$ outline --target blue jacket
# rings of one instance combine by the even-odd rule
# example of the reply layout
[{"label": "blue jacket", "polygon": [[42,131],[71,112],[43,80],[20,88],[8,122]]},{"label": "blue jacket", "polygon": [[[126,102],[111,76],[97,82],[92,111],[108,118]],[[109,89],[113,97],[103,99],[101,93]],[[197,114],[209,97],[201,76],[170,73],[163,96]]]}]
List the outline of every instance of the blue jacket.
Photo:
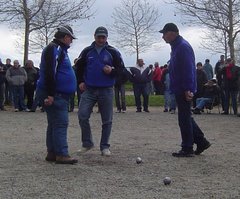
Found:
[{"label": "blue jacket", "polygon": [[[100,52],[98,52],[95,46],[95,42],[94,42],[89,46],[87,47],[82,51],[76,64],[76,71],[78,82],[79,83],[83,82],[87,85],[85,86],[98,87],[110,87],[114,85],[115,83],[115,77],[122,74],[125,68],[124,65],[120,52],[115,49],[115,48],[107,44],[102,48]],[[112,71],[110,74],[106,74],[103,72],[103,68],[106,64],[112,67]]]},{"label": "blue jacket", "polygon": [[76,77],[71,65],[67,52],[67,50],[69,47],[57,40],[53,40],[43,51],[42,54],[40,66],[40,77],[37,84],[37,87],[45,90],[46,91],[48,96],[54,96],[56,92],[57,93],[70,94],[74,93],[76,89]]},{"label": "blue jacket", "polygon": [[170,43],[172,49],[169,67],[170,83],[170,90],[175,94],[180,94],[185,92],[186,91],[190,91],[194,93],[196,92],[196,73],[195,60],[195,56],[192,48],[190,44],[184,39],[180,36],[178,36],[174,41]]}]

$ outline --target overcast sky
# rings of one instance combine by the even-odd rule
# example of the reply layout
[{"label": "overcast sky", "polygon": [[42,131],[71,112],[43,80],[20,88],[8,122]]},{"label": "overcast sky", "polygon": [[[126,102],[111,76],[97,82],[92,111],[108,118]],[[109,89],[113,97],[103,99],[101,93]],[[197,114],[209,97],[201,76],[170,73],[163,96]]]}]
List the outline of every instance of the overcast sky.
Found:
[{"label": "overcast sky", "polygon": [[[163,0],[148,0],[155,4],[159,9],[161,16],[159,19],[159,24],[156,28],[156,37],[159,38],[159,42],[155,43],[150,50],[145,53],[140,54],[140,57],[144,59],[146,65],[152,64],[157,61],[163,66],[169,59],[170,50],[170,46],[162,40],[162,34],[157,32],[163,27],[165,23],[172,22],[178,25],[180,30],[180,34],[192,45],[195,52],[196,58],[196,62],[202,61],[203,63],[206,58],[210,59],[211,64],[214,66],[218,59],[220,55],[211,55],[210,52],[200,48],[202,30],[184,25],[181,15],[177,14],[175,8],[163,2]],[[74,32],[78,39],[74,40],[73,44],[69,50],[69,55],[72,62],[80,53],[82,49],[91,44],[93,40],[93,36],[95,29],[99,26],[104,26],[108,29],[113,22],[111,18],[113,8],[119,5],[120,1],[116,0],[96,0],[94,7],[96,11],[96,15],[89,20],[81,21],[81,24],[73,26]],[[20,50],[16,48],[16,44],[17,36],[16,37],[17,30],[13,31],[7,27],[7,24],[0,24],[0,57],[3,63],[5,63],[6,58],[18,59],[22,64],[23,56],[20,52]],[[135,63],[136,55],[130,55],[124,52],[123,49],[118,49],[121,53],[124,60],[126,66],[133,66]],[[40,61],[40,54],[30,54],[28,58],[33,60],[36,66],[38,66]],[[114,44],[111,40],[111,34],[109,34],[108,41],[110,45],[114,46]]]}]

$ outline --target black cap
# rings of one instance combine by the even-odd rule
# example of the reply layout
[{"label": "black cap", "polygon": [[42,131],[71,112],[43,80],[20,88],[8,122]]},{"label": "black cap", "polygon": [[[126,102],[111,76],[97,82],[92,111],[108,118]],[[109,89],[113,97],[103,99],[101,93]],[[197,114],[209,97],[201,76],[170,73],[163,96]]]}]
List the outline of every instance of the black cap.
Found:
[{"label": "black cap", "polygon": [[71,36],[73,39],[76,39],[76,37],[73,33],[73,31],[71,27],[67,25],[63,25],[65,26],[62,26],[58,28],[57,29],[58,32],[64,33]]},{"label": "black cap", "polygon": [[93,35],[98,36],[103,36],[108,37],[108,32],[106,28],[101,26],[99,27],[95,30],[95,34]]},{"label": "black cap", "polygon": [[158,31],[161,33],[165,33],[169,31],[175,32],[179,32],[178,27],[173,23],[167,23],[162,30]]}]

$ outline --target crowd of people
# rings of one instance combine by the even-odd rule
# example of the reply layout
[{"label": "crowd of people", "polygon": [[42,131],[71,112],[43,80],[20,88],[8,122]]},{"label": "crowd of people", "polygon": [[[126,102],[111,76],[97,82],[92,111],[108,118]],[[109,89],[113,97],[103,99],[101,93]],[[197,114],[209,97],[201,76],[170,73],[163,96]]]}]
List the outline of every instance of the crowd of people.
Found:
[{"label": "crowd of people", "polygon": [[[75,93],[77,93],[78,100],[78,117],[82,135],[82,146],[77,154],[85,153],[94,147],[89,119],[96,103],[102,120],[102,134],[99,146],[102,156],[111,156],[109,140],[111,134],[113,110],[113,98],[115,93],[116,113],[126,113],[125,84],[128,80],[132,83],[137,113],[144,112],[149,113],[149,94],[164,95],[164,112],[175,113],[177,108],[179,125],[182,138],[181,150],[172,154],[175,157],[189,157],[200,154],[211,145],[191,115],[202,113],[207,103],[214,105],[213,101],[217,99],[218,103],[222,105],[222,114],[231,114],[230,104],[234,115],[238,115],[237,104],[237,97],[239,93],[240,69],[230,57],[226,59],[222,54],[214,69],[207,58],[204,65],[200,61],[195,65],[195,56],[191,46],[179,33],[178,27],[172,23],[168,23],[159,32],[163,34],[164,41],[171,45],[172,50],[169,62],[161,67],[157,61],[152,65],[146,66],[143,59],[138,59],[136,65],[132,67],[125,67],[120,52],[107,42],[108,30],[101,26],[95,30],[93,43],[84,49],[74,61],[75,65],[71,66],[67,51],[75,36],[71,27],[66,25],[58,28],[51,43],[44,48],[42,53],[40,67],[35,67],[32,60],[27,60],[22,68],[18,60],[14,60],[12,66],[10,58],[6,59],[6,64],[0,63],[0,110],[5,111],[5,104],[12,105],[15,112],[21,111],[32,112],[39,106],[46,112],[48,124],[46,132],[47,153],[46,161],[62,164],[73,164],[79,161],[69,156],[67,140],[68,112],[74,111]],[[196,151],[193,150],[193,144],[197,145]]]}]

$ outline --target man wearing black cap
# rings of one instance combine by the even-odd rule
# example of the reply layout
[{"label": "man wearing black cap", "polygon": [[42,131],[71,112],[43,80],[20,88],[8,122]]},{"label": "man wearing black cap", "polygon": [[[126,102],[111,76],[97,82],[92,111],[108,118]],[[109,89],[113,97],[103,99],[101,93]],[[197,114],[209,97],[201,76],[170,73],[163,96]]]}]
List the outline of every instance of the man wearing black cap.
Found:
[{"label": "man wearing black cap", "polygon": [[[193,50],[191,46],[183,37],[179,35],[179,31],[177,26],[172,23],[168,23],[159,32],[163,34],[163,38],[165,42],[170,44],[172,49],[171,56],[169,65],[170,85],[170,90],[175,94],[176,100],[178,107],[178,121],[181,133],[182,141],[181,145],[182,149],[178,152],[171,154],[175,157],[192,157],[200,154],[205,150],[210,147],[210,144],[205,137],[203,133],[194,120],[191,116],[191,101],[196,91],[196,79],[195,56]],[[193,146],[194,142],[197,146],[196,151],[193,151]]]},{"label": "man wearing black cap", "polygon": [[73,164],[78,162],[78,160],[70,157],[68,151],[67,137],[68,117],[68,106],[69,98],[76,89],[76,78],[69,59],[67,52],[67,50],[72,42],[72,40],[76,38],[73,33],[72,28],[66,25],[58,28],[54,36],[56,38],[43,50],[42,54],[40,66],[40,77],[38,81],[37,88],[37,92],[40,97],[41,104],[44,104],[44,109],[46,110],[48,122],[46,143],[47,145],[47,152],[46,161],[53,162],[60,164]]},{"label": "man wearing black cap", "polygon": [[81,91],[83,91],[79,105],[79,110],[78,114],[79,122],[81,128],[82,134],[82,147],[79,151],[79,153],[83,153],[89,150],[94,146],[89,120],[93,107],[98,102],[99,110],[102,120],[102,134],[100,144],[100,151],[103,156],[110,156],[111,154],[109,147],[109,139],[111,131],[112,126],[113,104],[113,87],[115,83],[115,76],[121,74],[125,68],[121,55],[118,50],[111,46],[107,42],[108,32],[106,28],[101,26],[96,29],[94,35],[95,41],[91,45],[87,47],[82,51],[76,64],[78,84]]}]

